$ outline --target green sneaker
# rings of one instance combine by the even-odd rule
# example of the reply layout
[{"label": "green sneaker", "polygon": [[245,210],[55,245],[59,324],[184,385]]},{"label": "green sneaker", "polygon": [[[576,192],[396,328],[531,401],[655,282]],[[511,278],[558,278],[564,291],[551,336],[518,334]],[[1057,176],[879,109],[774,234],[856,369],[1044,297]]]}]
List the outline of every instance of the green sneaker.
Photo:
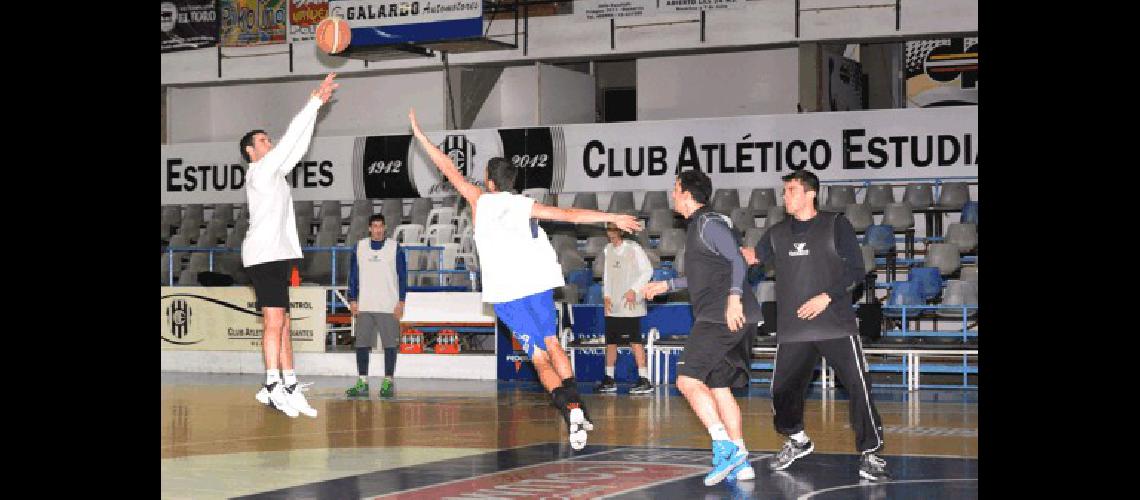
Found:
[{"label": "green sneaker", "polygon": [[393,397],[394,391],[394,384],[391,379],[385,378],[382,383],[379,393],[380,397],[384,397],[388,398]]},{"label": "green sneaker", "polygon": [[350,397],[367,397],[369,393],[369,386],[367,382],[362,381],[358,379],[355,386],[350,388],[345,391],[346,395]]}]

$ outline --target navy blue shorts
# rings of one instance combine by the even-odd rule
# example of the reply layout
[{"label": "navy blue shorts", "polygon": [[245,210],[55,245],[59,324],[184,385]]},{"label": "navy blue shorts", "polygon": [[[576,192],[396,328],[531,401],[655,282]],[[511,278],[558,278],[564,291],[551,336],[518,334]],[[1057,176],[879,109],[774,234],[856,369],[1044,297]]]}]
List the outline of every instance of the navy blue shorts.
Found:
[{"label": "navy blue shorts", "polygon": [[507,302],[493,304],[493,308],[497,315],[512,331],[515,338],[527,353],[527,355],[533,358],[535,350],[545,351],[545,339],[549,337],[557,337],[557,313],[553,299],[553,289],[551,289]]}]

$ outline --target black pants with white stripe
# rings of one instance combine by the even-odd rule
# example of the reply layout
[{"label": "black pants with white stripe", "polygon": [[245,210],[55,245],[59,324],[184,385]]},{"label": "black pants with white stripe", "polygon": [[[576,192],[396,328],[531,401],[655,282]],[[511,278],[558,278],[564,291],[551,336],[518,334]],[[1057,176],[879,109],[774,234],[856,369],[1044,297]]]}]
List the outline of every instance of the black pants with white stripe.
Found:
[{"label": "black pants with white stripe", "polygon": [[821,356],[826,358],[829,366],[834,368],[836,375],[849,394],[849,420],[855,435],[857,449],[862,452],[876,451],[882,447],[882,426],[880,417],[874,404],[870,397],[871,385],[868,379],[861,343],[857,335],[838,339],[815,341],[778,343],[771,389],[773,399],[774,427],[780,434],[791,435],[803,430],[804,403],[807,390],[813,377],[813,371],[819,365]]}]

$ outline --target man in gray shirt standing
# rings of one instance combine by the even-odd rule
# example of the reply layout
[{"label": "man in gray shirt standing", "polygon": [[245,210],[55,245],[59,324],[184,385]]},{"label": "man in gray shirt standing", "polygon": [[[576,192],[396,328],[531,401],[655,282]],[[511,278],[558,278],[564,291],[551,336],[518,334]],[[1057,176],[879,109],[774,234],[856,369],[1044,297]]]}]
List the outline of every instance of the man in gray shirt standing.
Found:
[{"label": "man in gray shirt standing", "polygon": [[745,286],[746,264],[739,250],[740,241],[732,231],[729,217],[710,210],[707,204],[712,193],[712,184],[708,176],[699,170],[688,170],[679,174],[673,190],[674,209],[688,220],[684,267],[687,276],[666,281],[650,282],[641,289],[648,300],[663,292],[688,287],[695,321],[677,366],[677,386],[712,437],[713,467],[703,482],[710,487],[726,478],[753,479],[755,474],[747,459],[748,454],[743,441],[740,410],[730,389],[747,387],[750,383],[751,345],[761,318],[759,305],[751,289]]},{"label": "man in gray shirt standing", "polygon": [[870,395],[870,382],[866,377],[866,363],[858,333],[851,291],[864,277],[862,257],[853,227],[841,213],[819,213],[816,207],[820,181],[813,173],[802,170],[783,176],[785,207],[791,217],[776,224],[764,233],[754,249],[741,249],[749,264],[766,263],[776,269],[777,347],[771,386],[776,431],[788,437],[783,447],[768,464],[771,470],[784,470],[797,459],[812,452],[815,447],[803,431],[804,400],[814,371],[822,356],[826,357],[850,395],[850,422],[855,434],[857,448],[862,452],[859,475],[871,481],[889,480],[884,460],[876,455],[883,445],[881,420]]}]

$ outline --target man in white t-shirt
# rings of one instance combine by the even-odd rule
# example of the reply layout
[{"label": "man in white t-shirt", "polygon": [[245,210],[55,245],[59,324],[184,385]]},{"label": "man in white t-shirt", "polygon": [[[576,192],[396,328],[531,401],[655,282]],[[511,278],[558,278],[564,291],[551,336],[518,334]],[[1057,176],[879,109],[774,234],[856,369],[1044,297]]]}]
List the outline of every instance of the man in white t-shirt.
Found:
[{"label": "man in white t-shirt", "polygon": [[275,147],[263,130],[253,130],[245,134],[239,142],[241,154],[249,166],[246,176],[246,192],[250,217],[250,225],[242,244],[241,259],[254,288],[257,306],[261,309],[264,323],[263,348],[266,370],[266,384],[254,397],[260,402],[275,407],[293,418],[302,413],[315,418],[318,412],[310,406],[298,386],[294,369],[290,330],[288,285],[293,264],[302,257],[296,226],[290,187],[286,178],[306,152],[311,141],[319,109],[339,85],[334,83],[335,73],[330,73],[312,94],[306,105],[294,118]]},{"label": "man in white t-shirt", "polygon": [[582,209],[547,206],[513,192],[518,169],[506,159],[498,157],[489,160],[486,169],[486,192],[466,179],[455,166],[450,157],[433,144],[418,126],[413,110],[409,115],[414,134],[435,165],[471,206],[475,241],[481,267],[483,284],[482,301],[493,304],[496,314],[512,331],[515,338],[527,352],[545,389],[551,392],[552,403],[567,422],[572,449],[582,449],[586,442],[586,432],[593,429],[573,377],[573,370],[557,336],[557,314],[553,300],[553,289],[565,284],[555,253],[537,219],[557,220],[575,223],[609,222],[626,231],[641,230],[640,222],[633,216]]},{"label": "man in white t-shirt", "polygon": [[604,255],[603,287],[605,322],[605,376],[596,389],[600,392],[617,392],[614,379],[618,345],[629,345],[638,371],[638,383],[629,390],[630,394],[644,394],[652,391],[652,385],[647,378],[646,361],[641,322],[647,312],[645,297],[638,291],[652,279],[653,268],[643,249],[637,242],[623,238],[621,230],[615,226],[607,225],[608,242],[603,251]]}]

